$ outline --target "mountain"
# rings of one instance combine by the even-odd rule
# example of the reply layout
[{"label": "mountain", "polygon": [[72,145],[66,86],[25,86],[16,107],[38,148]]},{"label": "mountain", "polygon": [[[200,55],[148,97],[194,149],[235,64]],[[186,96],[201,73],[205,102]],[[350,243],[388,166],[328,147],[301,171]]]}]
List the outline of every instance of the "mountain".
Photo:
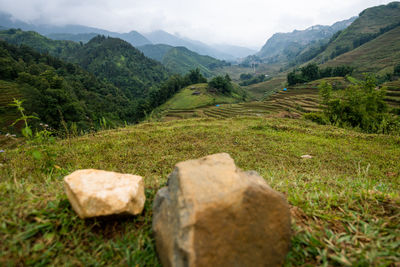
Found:
[{"label": "mountain", "polygon": [[207,77],[212,77],[214,69],[229,65],[229,63],[207,56],[199,55],[198,53],[191,51],[185,47],[175,47],[167,45],[161,44],[156,45],[148,45],[137,48],[142,51],[144,55],[148,57],[156,60],[160,62],[173,73],[184,74],[188,72],[193,69],[199,68],[200,72]]},{"label": "mountain", "polygon": [[101,36],[97,36],[80,48],[76,50],[73,56],[73,62],[78,64],[98,77],[110,81],[116,86],[122,89],[130,98],[143,97],[149,92],[150,88],[164,81],[168,78],[168,72],[160,63],[144,56],[142,52],[135,48],[130,44],[120,39]]},{"label": "mountain", "polygon": [[162,60],[163,65],[172,71],[179,74],[183,74],[188,72],[193,69],[199,68],[201,73],[207,77],[211,77],[213,75],[212,70],[228,65],[225,61],[218,60],[209,56],[203,56],[196,53],[184,47],[174,47],[167,52],[164,56]]},{"label": "mountain", "polygon": [[240,58],[253,54],[256,51],[246,48],[237,46],[229,45],[209,45],[202,42],[185,38],[180,37],[161,30],[160,30],[149,33],[143,35],[148,39],[154,44],[164,44],[176,47],[181,46],[185,47],[201,55],[207,55],[221,60],[234,61]]},{"label": "mountain", "polygon": [[277,33],[273,35],[256,55],[264,62],[269,63],[275,63],[280,62],[284,63],[293,60],[295,57],[303,52],[311,45],[323,45],[324,43],[328,43],[329,39],[337,32],[349,26],[356,18],[354,17],[351,19],[339,22],[329,26],[316,25],[300,31],[296,30],[290,33]]},{"label": "mountain", "polygon": [[64,33],[52,33],[47,35],[45,35],[49,38],[55,40],[67,40],[71,41],[78,42],[86,43],[90,41],[90,40],[98,35],[97,33],[82,33],[78,34]]},{"label": "mountain", "polygon": [[32,114],[40,118],[29,123],[32,124],[44,123],[55,129],[61,128],[64,120],[68,128],[75,124],[76,129],[88,129],[98,122],[102,117],[112,124],[121,124],[125,121],[134,121],[133,102],[118,88],[106,82],[100,81],[91,74],[76,65],[64,62],[47,54],[41,54],[26,46],[19,47],[0,41],[0,130],[9,131],[9,127],[19,116],[16,109],[8,106],[14,99],[25,99],[23,104],[27,114]]},{"label": "mountain", "polygon": [[389,72],[393,73],[393,66],[397,65],[400,61],[400,26],[395,28],[364,44],[359,47],[326,62],[323,66],[330,66],[332,67],[344,65],[348,65],[355,68],[355,73],[361,74],[367,72],[379,73],[382,76]]},{"label": "mountain", "polygon": [[12,15],[2,12],[0,12],[0,26],[7,28],[19,28],[23,30],[27,30],[34,31],[53,39],[58,40],[66,40],[88,42],[94,35],[103,35],[112,37],[119,38],[128,42],[134,46],[140,46],[152,43],[137,31],[132,31],[128,33],[118,33],[92,27],[89,27],[81,25],[66,25],[62,26],[48,25],[39,25],[27,23],[13,18]]},{"label": "mountain", "polygon": [[162,44],[158,44],[154,45],[149,45],[139,46],[138,49],[143,52],[143,54],[147,57],[151,58],[160,62],[162,62],[163,59],[166,53],[173,48],[175,48],[173,46]]},{"label": "mountain", "polygon": [[179,37],[166,32],[161,30],[160,30],[149,33],[143,35],[150,40],[154,44],[164,44],[176,47],[178,46],[185,47],[201,55],[206,55],[217,58],[223,60],[235,60],[235,56],[219,51],[201,42]]},{"label": "mountain", "polygon": [[70,41],[64,41],[52,40],[35,32],[27,32],[20,30],[11,29],[4,31],[0,31],[0,38],[12,44],[19,45],[23,44],[29,46],[42,53],[48,53],[53,56],[58,57],[68,62],[77,64],[95,75],[101,80],[105,79],[124,91],[129,99],[134,99],[138,97],[144,97],[152,87],[167,79],[169,73],[159,62],[145,57],[142,53],[127,42],[117,38],[98,36],[87,43],[83,45]]},{"label": "mountain", "polygon": [[212,45],[212,47],[220,51],[224,51],[229,54],[233,55],[237,58],[243,58],[256,53],[257,51],[246,47],[236,46],[230,45],[219,44],[215,45]]},{"label": "mountain", "polygon": [[202,55],[206,55],[223,60],[233,61],[237,59],[254,53],[254,51],[245,47],[222,45],[207,45],[202,42],[180,37],[160,30],[145,34],[142,34],[136,31],[132,31],[128,33],[119,33],[81,25],[66,25],[62,26],[48,25],[39,25],[28,23],[15,19],[9,13],[0,12],[0,26],[6,29],[13,28],[18,28],[29,31],[35,31],[50,38],[57,40],[68,40],[86,43],[96,34],[118,38],[127,41],[136,47],[148,44],[164,44],[176,47],[177,46],[183,46]]},{"label": "mountain", "polygon": [[327,61],[352,50],[376,38],[382,34],[400,25],[400,2],[393,2],[387,5],[383,5],[369,8],[360,13],[359,17],[347,28],[341,32],[338,33],[329,44],[325,50],[316,57],[313,61],[318,63],[322,63]]}]

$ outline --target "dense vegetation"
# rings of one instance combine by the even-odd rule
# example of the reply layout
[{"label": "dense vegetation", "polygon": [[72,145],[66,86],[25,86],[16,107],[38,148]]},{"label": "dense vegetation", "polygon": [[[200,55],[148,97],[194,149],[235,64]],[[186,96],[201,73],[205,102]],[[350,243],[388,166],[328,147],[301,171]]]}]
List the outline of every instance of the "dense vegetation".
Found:
[{"label": "dense vegetation", "polygon": [[[96,128],[101,124],[111,126],[121,124],[125,122],[132,123],[139,121],[185,86],[206,81],[198,69],[190,71],[186,76],[174,75],[164,82],[166,73],[161,65],[146,58],[141,61],[132,60],[131,54],[126,55],[123,64],[113,60],[113,55],[123,55],[125,51],[130,51],[132,47],[127,43],[112,38],[98,37],[90,42],[82,52],[81,65],[94,72],[100,80],[80,67],[71,63],[66,63],[47,54],[41,54],[26,46],[16,47],[1,40],[0,79],[12,84],[12,96],[24,99],[24,106],[27,113],[37,116],[40,120],[32,122],[37,125],[41,123],[49,124],[52,129],[67,131],[71,128],[79,130],[86,130],[90,128]],[[10,108],[5,105],[12,102],[13,98],[9,97],[1,108],[0,115],[7,113]],[[1,128],[5,131],[12,122],[12,115],[9,120],[2,120]],[[141,74],[142,80],[152,80],[153,83],[143,84],[136,77]],[[136,58],[145,57],[139,51]],[[115,85],[109,84],[108,79],[112,80]],[[158,68],[162,68],[160,72],[154,71]],[[135,72],[135,77],[129,74]],[[146,66],[143,62],[147,63],[151,66]],[[101,64],[101,59],[106,60]]]},{"label": "dense vegetation", "polygon": [[342,127],[358,128],[363,131],[369,133],[400,133],[400,118],[389,113],[388,107],[384,99],[385,95],[385,88],[377,88],[376,79],[371,75],[367,75],[364,81],[358,84],[350,86],[344,90],[337,91],[333,94],[332,85],[323,82],[320,86],[320,93],[323,99],[323,115],[311,114],[305,116],[311,119],[321,123],[328,123]]},{"label": "dense vegetation", "polygon": [[287,81],[289,85],[294,85],[300,83],[304,83],[316,80],[321,78],[332,77],[345,77],[346,75],[350,75],[353,71],[353,67],[345,66],[332,67],[320,68],[316,63],[312,63],[300,68],[300,73],[295,69],[291,72],[287,74]]},{"label": "dense vegetation", "polygon": [[122,89],[129,99],[142,98],[146,96],[151,87],[156,86],[167,79],[168,73],[166,69],[159,63],[153,60],[147,58],[138,50],[128,43],[120,39],[101,36],[97,36],[91,40],[86,44],[73,52],[71,61],[76,63],[95,75],[100,79],[104,79],[112,83],[117,87]]},{"label": "dense vegetation", "polygon": [[19,30],[12,29],[0,32],[0,38],[12,44],[19,45],[23,44],[32,48],[42,53],[46,53],[59,58],[68,62],[75,63],[79,65],[102,80],[106,80],[123,90],[127,97],[131,100],[138,97],[142,98],[146,96],[151,87],[155,86],[164,81],[168,78],[169,73],[160,63],[145,57],[141,52],[125,41],[120,39],[101,36],[97,36],[85,45],[69,41],[61,41],[51,40],[34,32],[27,32]]},{"label": "dense vegetation", "polygon": [[233,86],[231,82],[231,79],[228,74],[224,76],[219,76],[215,77],[208,82],[208,85],[209,91],[214,91],[218,93],[225,94],[229,94],[232,92]]},{"label": "dense vegetation", "polygon": [[[64,62],[51,56],[38,53],[26,46],[17,47],[0,40],[0,80],[8,81],[14,84],[15,95],[21,95],[25,101],[24,105],[28,113],[38,116],[41,122],[45,123],[54,128],[60,128],[62,121],[66,121],[68,125],[77,124],[78,128],[85,129],[95,126],[102,117],[113,123],[121,123],[125,120],[130,121],[134,114],[132,104],[120,89],[110,84],[102,82],[76,65]],[[8,99],[10,104],[13,99]]]},{"label": "dense vegetation", "polygon": [[162,44],[158,44],[156,45],[148,45],[140,47],[139,48],[144,54],[149,57],[159,61],[168,69],[172,72],[178,74],[184,74],[193,69],[198,68],[204,76],[209,77],[213,76],[213,70],[220,68],[231,65],[225,61],[216,59],[211,57],[198,54],[184,47],[174,47]]},{"label": "dense vegetation", "polygon": [[263,74],[256,75],[248,74],[242,74],[240,77],[241,82],[240,83],[241,86],[246,86],[255,84],[263,82],[270,78]]}]

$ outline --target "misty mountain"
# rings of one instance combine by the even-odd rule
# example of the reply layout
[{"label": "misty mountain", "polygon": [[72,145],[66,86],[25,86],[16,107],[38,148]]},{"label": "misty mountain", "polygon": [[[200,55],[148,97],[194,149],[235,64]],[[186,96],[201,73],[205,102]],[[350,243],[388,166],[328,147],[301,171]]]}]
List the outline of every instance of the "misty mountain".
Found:
[{"label": "misty mountain", "polygon": [[4,40],[13,45],[25,45],[30,47],[41,53],[47,54],[61,59],[70,63],[75,63],[91,73],[101,80],[105,80],[120,88],[129,99],[144,98],[150,89],[168,78],[169,73],[165,67],[160,63],[144,56],[142,52],[137,49],[127,42],[117,38],[98,36],[94,38],[84,45],[71,41],[53,40],[32,31],[27,32],[21,30],[9,29],[11,30],[0,31],[0,39]]},{"label": "misty mountain", "polygon": [[351,18],[351,19],[338,22],[330,26],[317,25],[310,27],[305,30],[295,30],[290,33],[277,33],[273,35],[256,55],[261,58],[263,62],[270,63],[287,62],[293,59],[308,47],[308,45],[315,45],[316,44],[321,45],[328,42],[331,37],[337,32],[349,26],[357,18],[355,17]]},{"label": "misty mountain", "polygon": [[97,33],[82,33],[78,34],[62,33],[50,33],[52,34],[48,34],[47,37],[54,40],[67,40],[71,41],[78,42],[86,43],[90,41],[90,40],[98,35]]},{"label": "misty mountain", "polygon": [[201,55],[207,55],[221,60],[234,61],[240,58],[245,57],[256,52],[251,49],[243,47],[230,45],[209,45],[202,42],[181,37],[177,36],[161,30],[160,30],[149,33],[143,35],[148,39],[154,44],[164,44],[176,47],[185,47]]},{"label": "misty mountain", "polygon": [[209,45],[202,42],[180,37],[161,30],[145,34],[142,34],[136,31],[132,31],[128,33],[119,33],[81,25],[66,25],[62,26],[48,25],[38,25],[14,19],[11,14],[0,12],[0,26],[7,29],[10,28],[18,28],[25,30],[35,31],[52,39],[57,40],[68,40],[86,43],[92,38],[98,34],[122,39],[136,47],[148,44],[164,44],[176,47],[181,46],[185,47],[201,55],[206,55],[223,60],[233,61],[237,59],[254,53],[254,51],[250,49],[238,46],[222,45]]},{"label": "misty mountain", "polygon": [[156,60],[160,62],[168,69],[172,72],[178,74],[184,74],[194,69],[198,68],[203,75],[207,77],[212,77],[214,69],[223,67],[229,65],[231,65],[225,61],[222,61],[209,56],[204,56],[190,50],[185,47],[175,47],[167,45],[161,44],[156,45],[148,45],[137,48],[142,51],[144,55],[148,57]]},{"label": "misty mountain", "polygon": [[57,40],[66,40],[88,42],[90,39],[99,34],[116,38],[119,38],[128,42],[134,46],[140,46],[148,44],[152,43],[142,35],[136,31],[132,31],[128,33],[118,33],[92,27],[89,27],[81,25],[66,25],[62,26],[48,25],[39,25],[28,23],[18,20],[13,19],[11,15],[0,11],[0,26],[7,28],[19,28],[26,31],[35,31],[52,39]]},{"label": "misty mountain", "polygon": [[353,50],[389,31],[399,26],[400,26],[400,2],[393,2],[387,5],[383,5],[369,8],[360,13],[359,17],[347,28],[334,36],[326,49],[313,60],[318,63],[322,63],[335,58],[343,54]]},{"label": "misty mountain", "polygon": [[220,59],[225,60],[234,60],[237,58],[234,56],[220,51],[213,48],[201,42],[179,37],[166,32],[161,30],[160,30],[149,33],[143,35],[147,38],[154,44],[164,44],[176,47],[185,47],[201,55],[206,55]]}]

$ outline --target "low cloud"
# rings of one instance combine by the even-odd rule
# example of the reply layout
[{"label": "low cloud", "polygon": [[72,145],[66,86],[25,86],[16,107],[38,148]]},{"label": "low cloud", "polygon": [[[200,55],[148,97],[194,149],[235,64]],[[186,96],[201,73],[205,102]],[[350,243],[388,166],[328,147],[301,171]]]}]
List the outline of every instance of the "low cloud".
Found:
[{"label": "low cloud", "polygon": [[43,24],[47,23],[60,25],[65,24],[81,24],[121,32],[136,30],[144,32],[160,29],[190,38],[212,43],[225,43],[248,46],[261,46],[273,33],[304,29],[315,24],[332,24],[337,21],[347,19],[356,15],[368,7],[391,2],[390,0],[332,0],[328,1],[310,0],[299,1],[295,0],[268,1],[262,0],[221,0],[217,1],[213,0],[196,1],[192,0],[116,0],[112,1],[104,0],[0,0],[0,10],[11,13],[15,18],[30,22]]}]

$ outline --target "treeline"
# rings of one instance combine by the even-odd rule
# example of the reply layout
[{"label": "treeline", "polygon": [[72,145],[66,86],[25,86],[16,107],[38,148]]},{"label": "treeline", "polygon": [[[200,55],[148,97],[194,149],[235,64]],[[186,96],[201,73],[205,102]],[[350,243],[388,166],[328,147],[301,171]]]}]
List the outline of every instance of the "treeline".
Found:
[{"label": "treeline", "polygon": [[375,33],[364,34],[358,38],[353,41],[353,49],[354,49],[372,40],[389,31],[395,28],[400,26],[400,22],[390,25],[389,25],[380,29],[379,32]]},{"label": "treeline", "polygon": [[100,81],[95,77],[74,64],[64,62],[51,56],[41,54],[26,46],[17,47],[0,40],[0,79],[16,83],[19,92],[15,92],[16,96],[22,94],[24,101],[24,106],[28,113],[40,117],[41,121],[56,129],[60,129],[65,121],[69,126],[73,124],[81,129],[93,128],[102,116],[113,123],[122,122],[130,119],[132,115],[132,104],[119,88],[107,83]]},{"label": "treeline", "polygon": [[167,100],[180,90],[185,87],[193,84],[202,83],[206,83],[207,79],[203,76],[198,68],[196,68],[183,76],[179,75],[174,75],[170,77],[167,81],[163,83],[157,88],[152,89],[146,99],[141,100],[138,111],[138,116],[143,117],[150,113],[152,110],[166,102]]},{"label": "treeline", "polygon": [[0,80],[11,82],[16,85],[15,95],[22,95],[23,104],[27,114],[36,116],[40,119],[32,121],[32,128],[38,128],[40,123],[48,124],[55,131],[64,131],[70,129],[86,130],[99,128],[105,122],[111,127],[140,121],[156,107],[160,105],[182,88],[191,84],[208,81],[201,75],[199,70],[193,70],[184,76],[174,75],[167,80],[151,87],[143,97],[133,98],[128,97],[124,91],[106,81],[101,81],[94,76],[77,65],[66,63],[61,60],[46,54],[41,54],[26,46],[18,47],[0,40]]},{"label": "treeline", "polygon": [[233,85],[232,85],[230,76],[227,74],[224,76],[219,76],[215,77],[208,82],[208,91],[216,93],[228,95],[232,93],[233,89]]},{"label": "treeline", "polygon": [[263,82],[269,79],[271,79],[262,74],[258,75],[246,74],[241,74],[240,77],[241,82],[240,83],[241,86],[246,86]]},{"label": "treeline", "polygon": [[293,85],[301,83],[304,83],[328,77],[344,77],[347,75],[351,75],[354,69],[353,67],[347,66],[342,66],[332,67],[320,68],[316,63],[311,63],[306,66],[301,68],[298,70],[294,69],[292,72],[288,73],[287,78],[288,85]]},{"label": "treeline", "polygon": [[367,75],[364,81],[356,85],[352,85],[344,90],[333,92],[331,85],[325,82],[321,84],[319,89],[323,104],[323,113],[313,113],[305,114],[306,118],[321,124],[330,124],[347,128],[357,128],[367,133],[400,134],[400,117],[390,113],[387,105],[384,99],[386,93],[384,88],[377,88],[377,83],[375,78],[371,75]]}]

